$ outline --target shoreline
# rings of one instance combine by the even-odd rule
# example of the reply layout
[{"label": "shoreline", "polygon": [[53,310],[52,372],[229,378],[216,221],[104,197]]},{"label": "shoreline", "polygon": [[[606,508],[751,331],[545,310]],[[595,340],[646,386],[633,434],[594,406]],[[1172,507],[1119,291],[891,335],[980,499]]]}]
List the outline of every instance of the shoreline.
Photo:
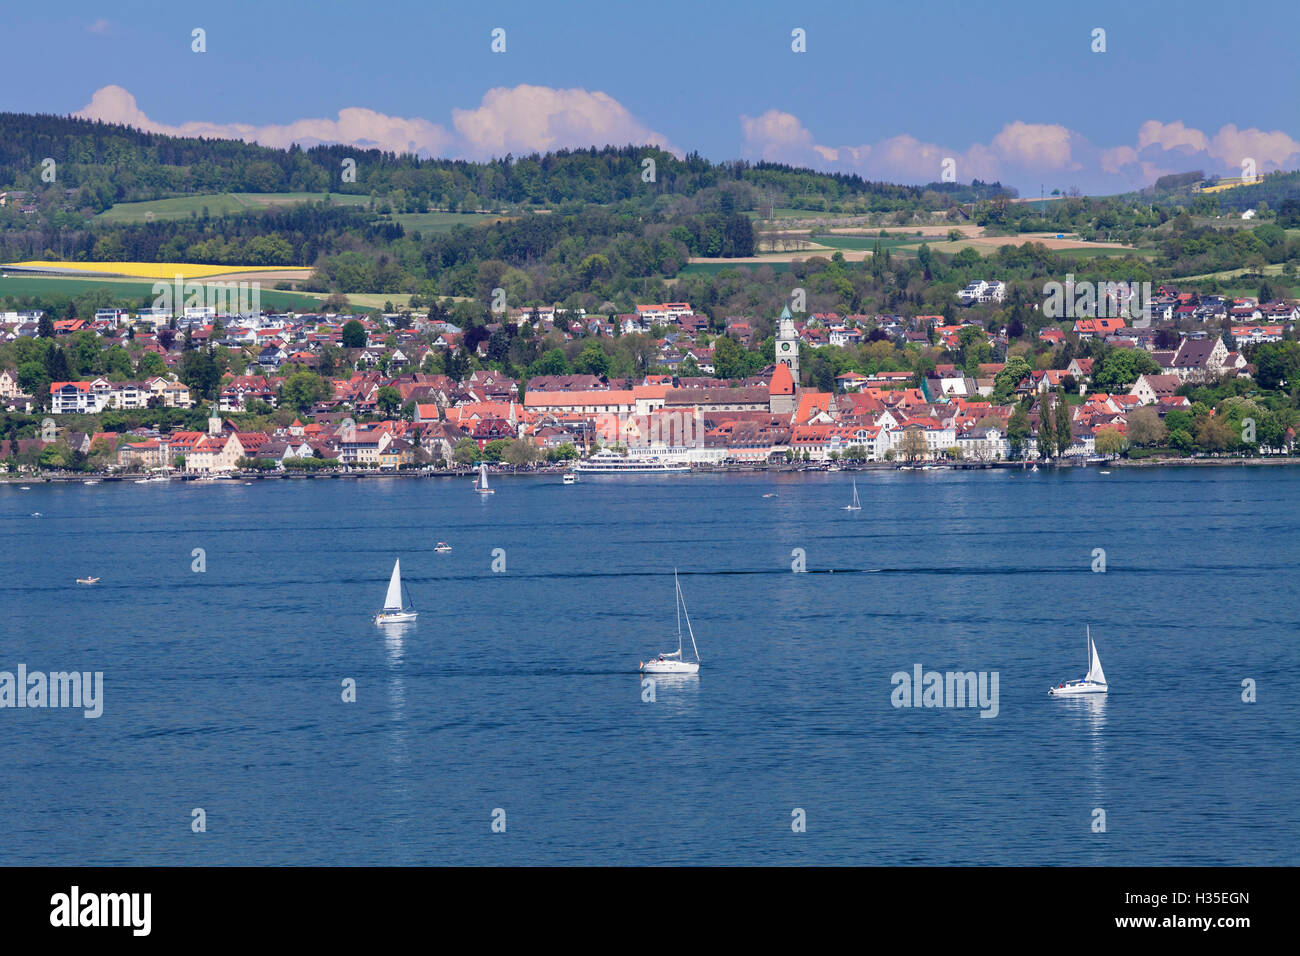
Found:
[{"label": "shoreline", "polygon": [[[1300,456],[1118,459],[1106,462],[1092,461],[1086,464],[1067,462],[1037,463],[1038,470],[1085,471],[1121,468],[1202,467],[1248,466],[1255,467],[1300,466]],[[315,480],[418,479],[472,479],[476,473],[473,469],[432,471],[414,470],[401,471],[361,469],[350,471],[229,472],[216,481],[244,482],[311,479]],[[84,483],[88,481],[117,484],[134,483],[148,475],[142,473],[124,474],[97,472],[54,475],[0,476],[0,485]],[[742,465],[693,466],[687,475],[730,474],[826,474],[835,472],[823,466],[777,465]],[[980,471],[993,470],[1022,471],[1035,467],[1035,462],[950,462],[925,463],[906,466],[906,470]],[[488,472],[495,477],[557,477],[570,470],[566,468],[513,469]],[[896,471],[905,470],[905,466],[891,462],[864,462],[850,465],[840,464],[835,471],[849,472]],[[207,476],[196,474],[172,475],[170,481],[185,483],[197,481]]]}]

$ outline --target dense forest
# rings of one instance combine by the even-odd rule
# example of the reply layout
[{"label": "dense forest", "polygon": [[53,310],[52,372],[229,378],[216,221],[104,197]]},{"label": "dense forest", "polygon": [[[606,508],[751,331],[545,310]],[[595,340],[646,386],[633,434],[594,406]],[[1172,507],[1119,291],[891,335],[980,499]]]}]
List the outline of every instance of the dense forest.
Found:
[{"label": "dense forest", "polygon": [[[0,187],[40,192],[49,184],[41,178],[43,161],[55,159],[59,188],[75,191],[75,204],[101,212],[116,202],[141,201],[181,195],[232,192],[326,192],[386,196],[399,212],[418,212],[433,208],[454,210],[523,205],[551,206],[568,202],[605,204],[675,195],[693,195],[705,188],[734,184],[746,187],[756,202],[767,195],[782,203],[812,209],[842,208],[845,212],[895,209],[917,201],[925,191],[942,196],[945,204],[1008,191],[997,184],[936,184],[914,187],[867,181],[856,175],[827,174],[772,163],[712,162],[692,153],[681,160],[657,148],[632,146],[577,149],[475,162],[417,157],[337,145],[275,149],[239,141],[172,137],[96,121],[45,115],[0,113]],[[355,181],[345,181],[343,173],[345,160],[356,163]],[[644,159],[655,160],[653,181],[646,181]]]}]

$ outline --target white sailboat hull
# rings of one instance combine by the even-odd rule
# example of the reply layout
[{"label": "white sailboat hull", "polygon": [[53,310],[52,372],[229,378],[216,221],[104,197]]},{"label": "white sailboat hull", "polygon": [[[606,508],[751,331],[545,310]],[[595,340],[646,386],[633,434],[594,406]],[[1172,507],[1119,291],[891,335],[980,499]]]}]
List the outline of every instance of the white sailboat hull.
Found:
[{"label": "white sailboat hull", "polygon": [[383,608],[374,616],[374,623],[378,625],[408,623],[416,620],[418,612],[413,608],[406,605],[402,598],[400,559],[395,561]]},{"label": "white sailboat hull", "polygon": [[[676,569],[674,572],[675,596],[678,616],[678,649],[673,652],[662,652],[649,661],[639,663],[641,673],[687,675],[697,674],[700,666],[699,656],[689,616],[677,577]],[[693,662],[684,660],[683,653],[681,622],[684,616],[695,657]]]},{"label": "white sailboat hull", "polygon": [[1063,685],[1049,689],[1049,696],[1073,696],[1091,694],[1108,694],[1108,685],[1085,681],[1072,681]]},{"label": "white sailboat hull", "polygon": [[673,660],[655,660],[642,663],[640,667],[641,672],[653,674],[697,674],[700,666],[698,663]]},{"label": "white sailboat hull", "polygon": [[1087,632],[1087,641],[1089,664],[1089,669],[1084,679],[1065,682],[1049,690],[1049,696],[1072,696],[1108,693],[1108,684],[1097,653],[1095,644],[1090,637],[1090,627]]},{"label": "white sailboat hull", "polygon": [[419,612],[413,611],[399,611],[395,612],[381,612],[375,616],[374,621],[376,625],[384,625],[414,622],[417,618]]}]

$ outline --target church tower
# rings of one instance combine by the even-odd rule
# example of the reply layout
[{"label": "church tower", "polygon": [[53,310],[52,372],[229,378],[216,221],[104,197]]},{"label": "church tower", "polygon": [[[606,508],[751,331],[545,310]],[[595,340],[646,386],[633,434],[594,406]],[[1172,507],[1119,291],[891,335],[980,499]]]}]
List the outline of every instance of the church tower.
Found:
[{"label": "church tower", "polygon": [[775,343],[776,363],[788,366],[795,384],[799,382],[799,361],[798,338],[790,310],[786,305],[780,314],[778,330]]}]

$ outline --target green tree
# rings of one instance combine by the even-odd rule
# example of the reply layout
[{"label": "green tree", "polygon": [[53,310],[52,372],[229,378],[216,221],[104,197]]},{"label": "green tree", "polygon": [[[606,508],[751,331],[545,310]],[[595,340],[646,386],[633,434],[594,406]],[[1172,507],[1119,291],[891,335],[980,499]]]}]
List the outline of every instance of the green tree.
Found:
[{"label": "green tree", "polygon": [[529,465],[536,461],[539,456],[537,448],[530,439],[522,438],[510,442],[504,453],[504,459],[510,464],[517,466]]},{"label": "green tree", "polygon": [[1047,459],[1053,457],[1056,449],[1056,426],[1051,403],[1044,397],[1039,403],[1040,413],[1037,442],[1040,457]]},{"label": "green tree", "polygon": [[1222,415],[1211,415],[1202,419],[1197,426],[1195,434],[1196,442],[1200,449],[1206,452],[1215,453],[1226,451],[1235,446],[1237,437],[1230,431],[1228,424]]},{"label": "green tree", "polygon": [[1007,433],[1010,454],[1012,458],[1019,458],[1023,456],[1032,429],[1027,414],[1023,408],[1018,406],[1008,420]]},{"label": "green tree", "polygon": [[1128,415],[1128,438],[1132,445],[1139,446],[1157,446],[1164,443],[1168,435],[1166,424],[1161,421],[1157,409],[1153,406],[1144,406],[1135,410]]},{"label": "green tree", "polygon": [[361,322],[355,319],[351,319],[344,323],[341,330],[342,344],[344,348],[354,349],[365,348],[367,337],[365,329]]},{"label": "green tree", "polygon": [[608,374],[610,366],[608,356],[598,341],[593,340],[587,343],[573,363],[574,371],[580,374],[587,374],[605,378]]},{"label": "green tree", "polygon": [[1125,441],[1118,429],[1111,427],[1098,429],[1095,436],[1095,448],[1097,453],[1111,457],[1119,455],[1125,447]]},{"label": "green tree", "polygon": [[1073,442],[1071,426],[1071,409],[1065,399],[1065,394],[1063,388],[1058,386],[1056,393],[1055,415],[1056,419],[1056,444],[1060,454],[1066,454]]},{"label": "green tree", "polygon": [[1096,390],[1111,392],[1123,391],[1134,383],[1141,374],[1159,374],[1161,370],[1159,365],[1151,355],[1144,350],[1121,348],[1113,348],[1103,357],[1093,375],[1093,385]]},{"label": "green tree", "polygon": [[506,450],[511,442],[503,439],[496,439],[486,443],[483,449],[482,458],[488,462],[497,463],[501,461]]},{"label": "green tree", "polygon": [[1294,384],[1300,381],[1300,342],[1285,341],[1260,345],[1255,351],[1254,360],[1257,367],[1256,380],[1262,388],[1272,390],[1278,389],[1285,384]]},{"label": "green tree", "polygon": [[190,386],[204,400],[215,400],[221,377],[221,371],[217,365],[212,349],[189,350],[183,355],[179,376],[181,381]]},{"label": "green tree", "polygon": [[401,393],[396,387],[386,385],[379,389],[376,398],[376,404],[381,413],[388,417],[392,417],[401,406]]},{"label": "green tree", "polygon": [[453,460],[456,464],[465,465],[475,462],[479,457],[479,449],[477,444],[472,438],[466,437],[458,440],[453,447]]},{"label": "green tree", "polygon": [[995,376],[993,400],[995,404],[1005,404],[1021,381],[1033,371],[1032,366],[1022,356],[1012,356]]},{"label": "green tree", "polygon": [[19,366],[17,373],[17,385],[25,393],[33,396],[38,402],[42,408],[47,407],[50,400],[50,388],[51,380],[44,363],[36,361],[28,361]]},{"label": "green tree", "polygon": [[333,389],[320,375],[306,371],[293,373],[280,387],[280,402],[282,406],[289,407],[300,413],[308,412],[316,403],[324,400],[332,395]]}]

